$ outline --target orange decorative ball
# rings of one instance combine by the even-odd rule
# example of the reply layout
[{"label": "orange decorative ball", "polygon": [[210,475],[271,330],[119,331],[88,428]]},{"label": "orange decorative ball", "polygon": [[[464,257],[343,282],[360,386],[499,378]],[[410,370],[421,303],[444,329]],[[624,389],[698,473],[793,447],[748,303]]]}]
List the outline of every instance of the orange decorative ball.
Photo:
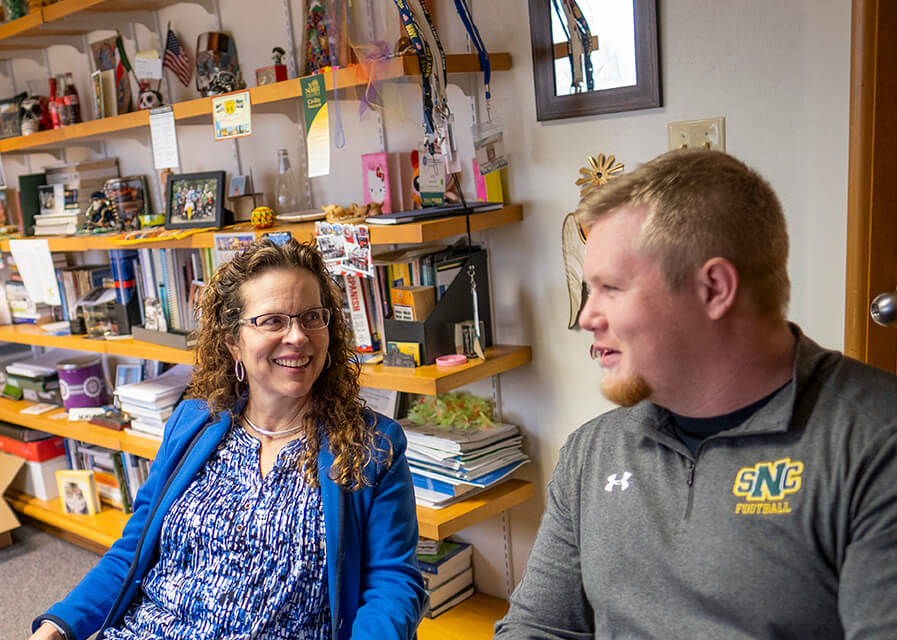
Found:
[{"label": "orange decorative ball", "polygon": [[259,206],[252,210],[251,221],[252,226],[256,228],[267,228],[273,226],[275,213],[270,207],[264,206]]}]

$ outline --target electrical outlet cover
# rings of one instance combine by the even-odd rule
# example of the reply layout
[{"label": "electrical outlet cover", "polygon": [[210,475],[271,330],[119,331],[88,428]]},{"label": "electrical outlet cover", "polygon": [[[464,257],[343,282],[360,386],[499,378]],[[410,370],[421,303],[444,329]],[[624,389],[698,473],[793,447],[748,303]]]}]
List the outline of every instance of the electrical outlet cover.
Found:
[{"label": "electrical outlet cover", "polygon": [[699,147],[725,151],[725,117],[720,117],[668,123],[668,149],[692,148]]}]

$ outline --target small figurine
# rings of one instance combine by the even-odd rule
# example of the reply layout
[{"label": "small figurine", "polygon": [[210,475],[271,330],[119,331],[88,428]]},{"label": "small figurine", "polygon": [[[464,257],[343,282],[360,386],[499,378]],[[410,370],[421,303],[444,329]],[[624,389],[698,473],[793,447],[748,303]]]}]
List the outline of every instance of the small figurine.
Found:
[{"label": "small figurine", "polygon": [[282,65],[282,59],[286,52],[281,47],[275,46],[272,50],[272,59],[275,65]]},{"label": "small figurine", "polygon": [[91,194],[91,201],[85,212],[85,230],[95,232],[112,231],[118,229],[118,217],[116,209],[103,192],[98,191]]},{"label": "small figurine", "polygon": [[157,90],[151,89],[147,81],[139,81],[140,91],[138,98],[138,110],[147,110],[159,107],[163,105],[163,101],[161,93]]},{"label": "small figurine", "polygon": [[23,100],[20,106],[20,121],[21,135],[32,135],[40,130],[43,113],[41,105],[41,101],[39,97],[30,97]]},{"label": "small figurine", "polygon": [[260,229],[272,227],[274,223],[274,211],[270,207],[264,206],[260,206],[253,209],[251,215],[251,223],[254,228]]}]

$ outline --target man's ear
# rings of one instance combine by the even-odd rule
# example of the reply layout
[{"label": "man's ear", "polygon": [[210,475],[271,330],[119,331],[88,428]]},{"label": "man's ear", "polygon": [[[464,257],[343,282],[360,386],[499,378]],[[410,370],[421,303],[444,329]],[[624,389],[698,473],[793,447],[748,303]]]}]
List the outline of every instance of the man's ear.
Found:
[{"label": "man's ear", "polygon": [[724,258],[715,257],[706,261],[699,269],[696,276],[697,284],[701,301],[704,305],[707,316],[711,319],[717,320],[725,316],[734,305],[737,297],[739,281],[737,269],[731,262]]}]

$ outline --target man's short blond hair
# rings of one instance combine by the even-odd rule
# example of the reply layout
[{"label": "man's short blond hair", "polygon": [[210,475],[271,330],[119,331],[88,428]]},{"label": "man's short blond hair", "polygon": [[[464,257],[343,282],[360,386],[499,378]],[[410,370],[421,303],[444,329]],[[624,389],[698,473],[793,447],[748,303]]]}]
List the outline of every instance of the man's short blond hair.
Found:
[{"label": "man's short blond hair", "polygon": [[785,318],[790,292],[790,283],[787,271],[788,239],[785,219],[779,200],[770,186],[759,174],[731,156],[717,151],[689,149],[668,152],[594,190],[582,200],[577,211],[577,219],[586,229],[596,221],[623,206],[647,206],[648,215],[642,228],[639,247],[659,259],[666,284],[674,292],[681,291],[700,266],[713,257],[724,257],[737,268],[740,283],[762,314]]}]

